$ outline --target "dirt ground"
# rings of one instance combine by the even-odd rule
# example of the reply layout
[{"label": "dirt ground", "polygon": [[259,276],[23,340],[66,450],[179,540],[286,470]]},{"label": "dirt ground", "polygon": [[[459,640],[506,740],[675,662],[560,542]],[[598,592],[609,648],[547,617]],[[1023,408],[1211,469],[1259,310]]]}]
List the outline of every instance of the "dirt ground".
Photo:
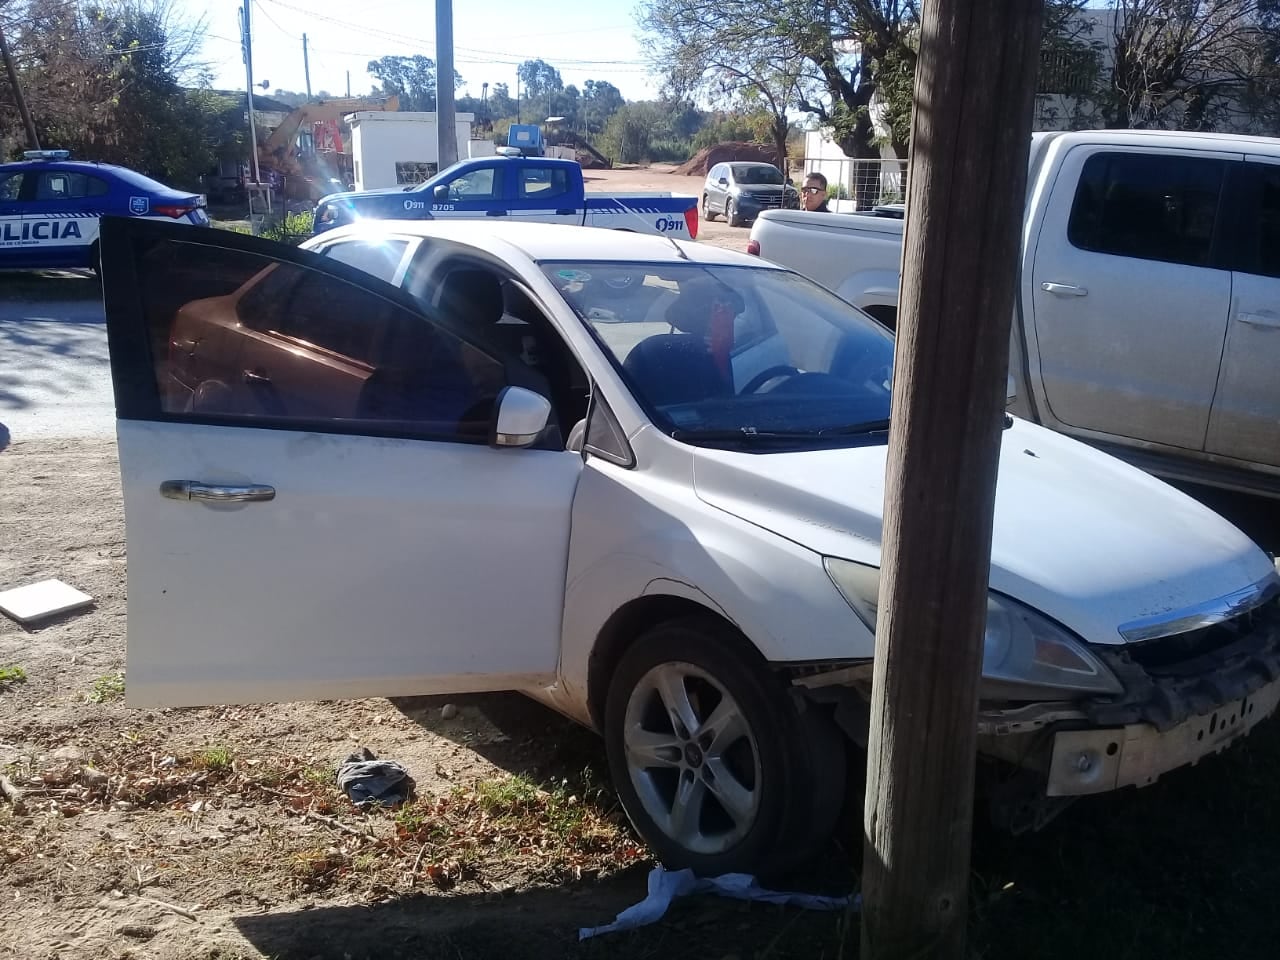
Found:
[{"label": "dirt ground", "polygon": [[[795,926],[797,915],[717,901],[674,911],[671,924],[576,946],[577,927],[599,925],[642,896],[649,865],[604,783],[603,751],[595,737],[517,695],[456,698],[457,715],[442,720],[444,700],[428,698],[185,710],[135,711],[123,705],[126,580],[122,503],[113,441],[17,441],[0,453],[0,582],[11,585],[59,576],[96,598],[92,609],[28,629],[0,617],[0,668],[19,666],[26,676],[0,682],[0,771],[22,794],[19,806],[0,798],[0,958],[118,958],[642,956],[681,933],[662,953],[672,956],[755,956],[762,932]],[[361,746],[403,763],[416,780],[417,801],[398,812],[359,813],[332,784],[335,765]],[[836,943],[839,917],[802,917],[819,944]],[[799,954],[775,948],[769,956],[818,956],[812,938]]]}]

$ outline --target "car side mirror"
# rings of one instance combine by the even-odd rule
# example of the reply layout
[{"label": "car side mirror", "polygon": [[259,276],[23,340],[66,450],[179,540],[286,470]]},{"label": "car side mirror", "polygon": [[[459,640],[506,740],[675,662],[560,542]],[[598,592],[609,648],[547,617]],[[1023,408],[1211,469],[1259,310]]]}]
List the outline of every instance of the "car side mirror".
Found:
[{"label": "car side mirror", "polygon": [[496,448],[524,448],[533,445],[548,427],[552,411],[551,403],[548,399],[528,389],[510,385],[499,394],[490,445]]},{"label": "car side mirror", "polygon": [[449,186],[441,184],[435,187],[433,191],[434,197],[438,200],[447,200],[449,197]]},{"label": "car side mirror", "polygon": [[728,186],[729,182],[727,178],[721,177],[718,182],[720,186]]}]

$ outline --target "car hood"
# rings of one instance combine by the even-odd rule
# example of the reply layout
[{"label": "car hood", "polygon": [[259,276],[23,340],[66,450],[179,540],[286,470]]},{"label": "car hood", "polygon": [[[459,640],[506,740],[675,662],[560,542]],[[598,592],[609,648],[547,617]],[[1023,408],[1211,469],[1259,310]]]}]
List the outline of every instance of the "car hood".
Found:
[{"label": "car hood", "polygon": [[[319,204],[351,203],[369,199],[391,196],[403,196],[414,191],[403,186],[382,188],[360,191],[349,191],[330,194],[320,198]],[[417,199],[425,199],[425,194]]]},{"label": "car hood", "polygon": [[[1222,597],[1275,573],[1272,561],[1238,529],[1180,491],[1086,445],[1020,420],[1003,433],[992,545],[991,587],[1044,613],[1093,643],[1123,644],[1118,626],[1138,619],[1162,615]],[[812,452],[755,454],[703,448],[694,455],[694,487],[700,500],[822,554],[880,566],[886,446],[878,445]]]}]

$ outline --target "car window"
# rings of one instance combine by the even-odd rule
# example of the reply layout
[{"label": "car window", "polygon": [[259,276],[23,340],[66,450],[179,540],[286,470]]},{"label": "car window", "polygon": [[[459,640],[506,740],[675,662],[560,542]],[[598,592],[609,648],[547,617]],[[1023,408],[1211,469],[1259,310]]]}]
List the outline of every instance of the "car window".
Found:
[{"label": "car window", "polygon": [[1114,255],[1197,266],[1210,266],[1213,240],[1227,161],[1189,157],[1103,152],[1087,159],[1076,190],[1068,226],[1068,239],[1073,246],[1083,250]]},{"label": "car window", "polygon": [[48,171],[40,174],[37,180],[36,193],[36,201],[52,201],[76,199],[104,195],[109,192],[109,185],[102,179],[74,171]]},{"label": "car window", "polygon": [[24,177],[24,173],[19,172],[0,177],[0,202],[10,201],[17,201],[20,197]]},{"label": "car window", "polygon": [[731,439],[776,432],[806,443],[849,442],[848,427],[883,421],[889,415],[893,337],[872,319],[798,274],[770,268],[714,266],[692,262],[676,264],[546,263],[542,267],[570,307],[594,334],[655,423],[682,440],[717,434]]},{"label": "car window", "polygon": [[524,199],[549,199],[569,193],[568,174],[562,167],[536,167],[528,166],[522,168],[519,181],[519,198]]},{"label": "car window", "polygon": [[450,197],[475,200],[484,199],[499,199],[502,194],[502,180],[501,171],[492,167],[486,167],[462,175],[449,182]]},{"label": "car window", "polygon": [[730,166],[734,174],[734,179],[736,183],[747,185],[782,185],[784,181],[782,174],[777,168],[766,164],[735,164]]},{"label": "car window", "polygon": [[1256,200],[1244,214],[1245,219],[1244,240],[1245,246],[1242,269],[1246,272],[1273,277],[1280,277],[1280,166],[1265,164],[1249,164],[1257,178],[1257,191]]},{"label": "car window", "polygon": [[345,240],[329,245],[324,252],[329,258],[364,271],[388,283],[394,279],[408,244],[405,240]]},{"label": "car window", "polygon": [[423,316],[354,283],[317,270],[240,251],[165,241],[142,252],[139,273],[180,277],[181,284],[148,284],[140,293],[151,335],[154,375],[163,413],[241,419],[246,425],[323,431],[387,433],[414,437],[486,442],[493,405],[505,383],[502,365]]}]

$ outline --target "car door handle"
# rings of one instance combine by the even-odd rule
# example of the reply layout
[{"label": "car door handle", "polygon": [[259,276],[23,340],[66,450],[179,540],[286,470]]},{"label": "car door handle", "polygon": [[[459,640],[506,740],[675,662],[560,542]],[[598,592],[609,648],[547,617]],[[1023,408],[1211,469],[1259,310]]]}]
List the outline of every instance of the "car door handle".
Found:
[{"label": "car door handle", "polygon": [[1076,285],[1054,282],[1044,282],[1040,285],[1042,290],[1056,296],[1065,297],[1083,297],[1088,295],[1087,289]]},{"label": "car door handle", "polygon": [[266,375],[258,371],[247,369],[243,371],[243,380],[246,384],[263,386],[271,384],[271,379]]},{"label": "car door handle", "polygon": [[575,215],[578,211],[574,209],[560,209],[555,211],[556,215],[561,216],[566,216]]},{"label": "car door handle", "polygon": [[506,210],[495,210],[491,209],[486,212],[486,216],[495,217],[508,215]]},{"label": "car door handle", "polygon": [[1280,318],[1274,315],[1242,312],[1237,315],[1238,321],[1255,326],[1267,328],[1280,328]]},{"label": "car door handle", "polygon": [[275,490],[272,486],[257,484],[231,485],[219,485],[207,484],[196,481],[175,480],[162,482],[160,488],[161,495],[166,498],[178,500],[199,500],[217,502],[244,502],[269,501],[275,498]]}]

